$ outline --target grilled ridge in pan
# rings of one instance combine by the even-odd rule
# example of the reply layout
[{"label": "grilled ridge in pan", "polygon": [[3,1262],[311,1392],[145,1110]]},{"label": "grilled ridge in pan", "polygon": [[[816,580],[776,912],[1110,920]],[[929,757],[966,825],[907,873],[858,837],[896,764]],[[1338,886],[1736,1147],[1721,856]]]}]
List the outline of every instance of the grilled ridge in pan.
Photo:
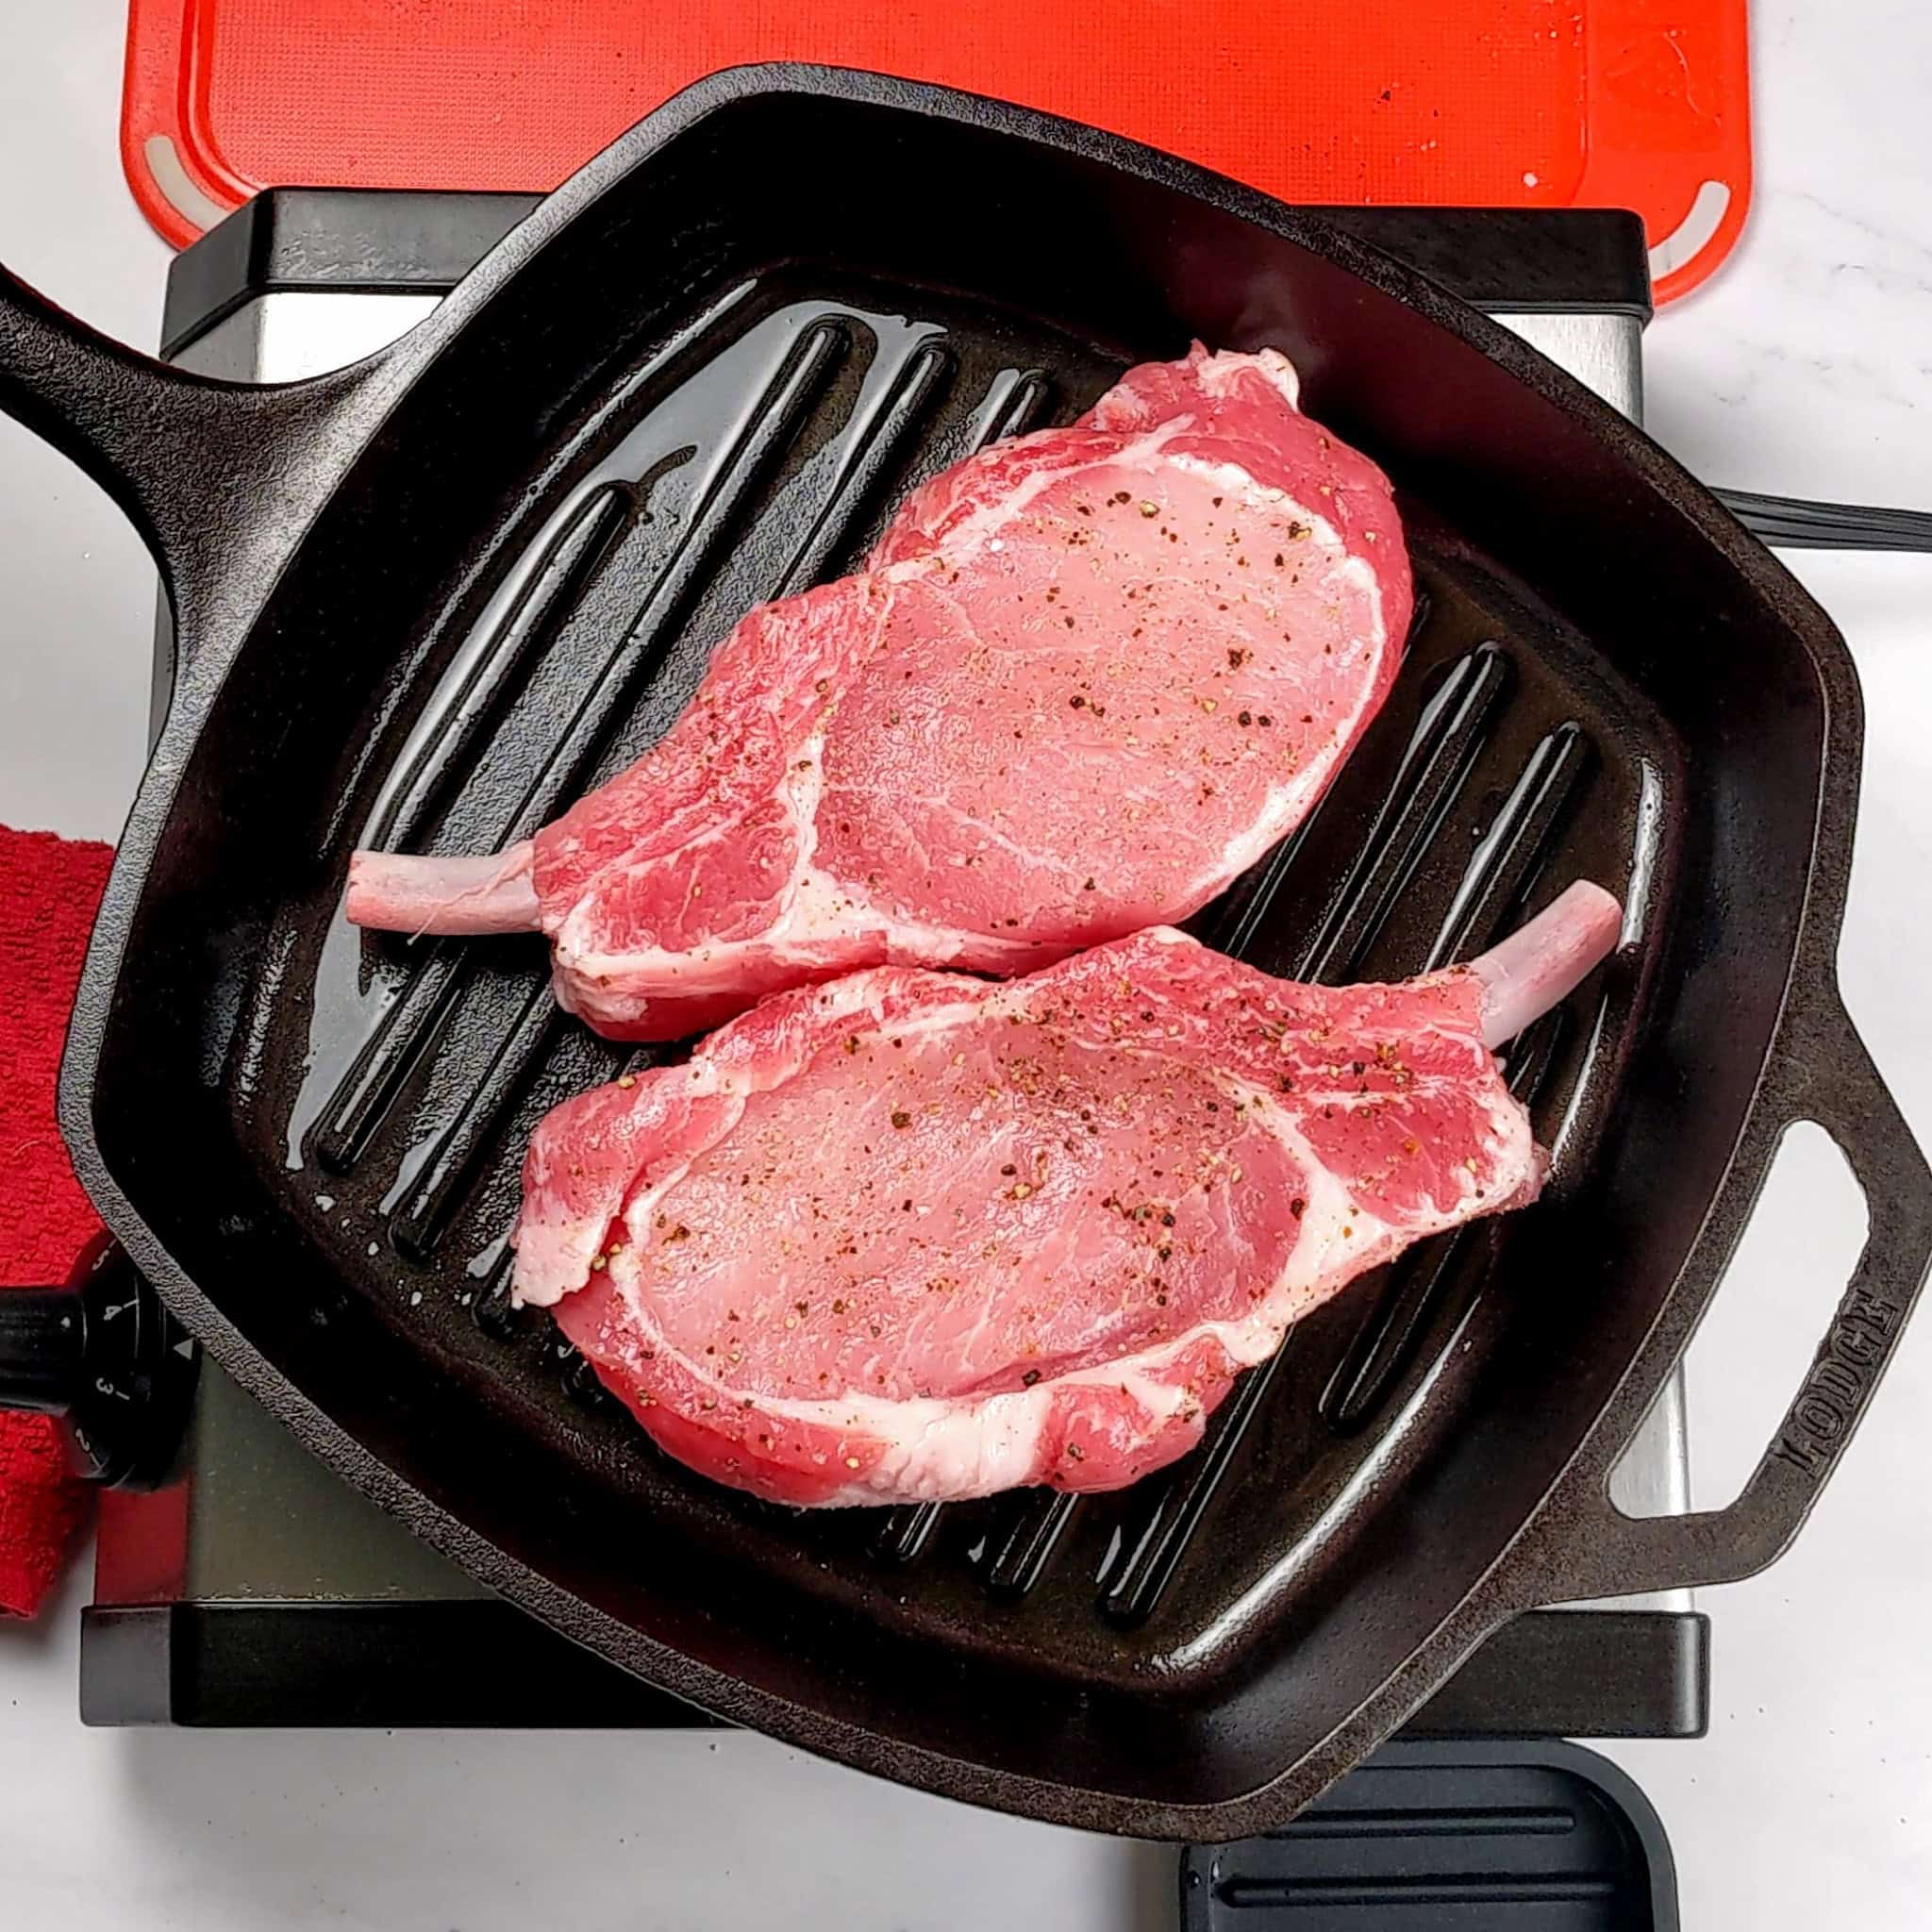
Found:
[{"label": "grilled ridge in pan", "polygon": [[[1840,642],[1800,589],[1639,434],[1482,318],[1307,216],[1092,131],[941,92],[819,70],[721,75],[667,106],[553,198],[394,352],[317,387],[247,403],[180,384],[156,405],[206,450],[208,503],[178,440],[152,472],[115,409],[10,366],[0,299],[0,401],[86,419],[65,436],[148,525],[170,561],[185,652],[174,704],[109,888],[66,1068],[62,1118],[86,1185],[171,1304],[304,1441],[489,1583],[608,1657],[733,1719],[924,1788],[1061,1822],[1175,1838],[1230,1838],[1286,1817],[1402,1721],[1501,1621],[1536,1603],[1740,1574],[1776,1555],[1838,1455],[1932,1252],[1924,1167],[1839,1008],[1830,974],[1857,765],[1857,691]],[[1384,464],[1397,484],[1424,595],[1405,670],[1384,712],[1305,827],[1195,922],[1203,936],[1269,971],[1330,979],[1395,976],[1472,954],[1580,874],[1624,900],[1627,946],[1610,970],[1511,1049],[1509,1074],[1558,1165],[1536,1209],[1423,1246],[1320,1309],[1224,1406],[1198,1454],[1124,1494],[1073,1502],[1022,1494],[940,1511],[792,1513],[718,1490],[658,1456],[539,1317],[507,1307],[505,1249],[524,1141],[545,1108],[625,1066],[624,1052],[554,1015],[536,941],[413,944],[348,929],[338,903],[352,846],[474,852],[525,830],[661,733],[745,607],[849,567],[908,484],[992,437],[1075,414],[1129,361],[1178,353],[1191,337],[1291,354],[1311,411]],[[1784,1124],[1805,1111],[1832,1127],[1873,1196],[1874,1241],[1841,1314],[1850,1382],[1807,1390],[1738,1507],[1679,1524],[1626,1523],[1602,1483],[1707,1300]],[[214,509],[242,500],[281,506],[260,527]]]}]

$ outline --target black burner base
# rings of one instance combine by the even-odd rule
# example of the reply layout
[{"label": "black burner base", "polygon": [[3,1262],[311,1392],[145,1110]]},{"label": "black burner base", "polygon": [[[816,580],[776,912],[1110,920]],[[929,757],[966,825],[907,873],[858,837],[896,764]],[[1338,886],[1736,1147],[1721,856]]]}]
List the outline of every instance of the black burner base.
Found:
[{"label": "black burner base", "polygon": [[[188,1602],[86,1609],[83,1616],[80,1677],[82,1720],[92,1725],[640,1728],[714,1727],[716,1719],[641,1683],[500,1601],[480,1598],[449,1602],[312,1604]],[[1544,1611],[1528,1614],[1495,1635],[1412,1720],[1406,1736],[1702,1737],[1707,1724],[1707,1621],[1701,1613]]]}]

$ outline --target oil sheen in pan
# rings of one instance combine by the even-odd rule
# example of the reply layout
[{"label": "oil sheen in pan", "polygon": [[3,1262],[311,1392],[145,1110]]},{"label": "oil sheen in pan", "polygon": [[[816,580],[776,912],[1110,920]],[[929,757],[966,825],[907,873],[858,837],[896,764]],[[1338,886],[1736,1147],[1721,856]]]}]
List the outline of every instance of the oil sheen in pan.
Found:
[{"label": "oil sheen in pan", "polygon": [[[393,849],[508,843],[534,829],[665,730],[690,696],[690,685],[662,678],[665,659],[749,494],[786,450],[801,416],[820,399],[835,363],[863,356],[866,366],[843,425],[801,466],[794,483],[822,507],[743,604],[794,592],[828,575],[951,369],[941,325],[808,301],[755,318],[733,345],[682,375],[678,361],[732,324],[754,292],[750,284],[728,296],[647,364],[626,388],[645,410],[583,475],[503,575],[436,681],[350,842]],[[374,964],[364,939],[338,919],[328,932],[316,971],[308,1067],[286,1124],[287,1163],[341,1171],[357,1161],[462,991],[472,945],[422,941]],[[1036,373],[1014,368],[989,388],[959,447],[923,450],[918,471],[929,474],[973,447],[1029,425],[1046,393]],[[635,613],[580,650],[555,650],[598,575],[628,576]],[[442,1128],[429,1123],[402,1158],[384,1208],[396,1207],[435,1152]],[[517,1029],[535,1047],[547,1024],[547,995],[539,988]],[[483,760],[524,781],[509,800],[476,782]],[[561,734],[543,735],[544,717],[567,719]],[[574,708],[558,675],[579,680]]]}]

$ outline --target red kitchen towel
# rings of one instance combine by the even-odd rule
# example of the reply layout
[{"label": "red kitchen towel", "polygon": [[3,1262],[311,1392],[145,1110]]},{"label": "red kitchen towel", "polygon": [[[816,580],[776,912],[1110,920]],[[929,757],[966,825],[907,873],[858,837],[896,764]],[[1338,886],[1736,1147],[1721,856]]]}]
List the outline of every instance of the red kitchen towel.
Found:
[{"label": "red kitchen towel", "polygon": [[[10,1285],[43,1286],[61,1282],[98,1223],[74,1175],[56,1126],[56,1083],[65,1030],[91,927],[112,857],[111,847],[0,827],[0,1294]],[[82,1512],[82,1490],[69,1473],[53,1424],[43,1417],[0,1413],[0,1613],[31,1616],[54,1581]]]}]

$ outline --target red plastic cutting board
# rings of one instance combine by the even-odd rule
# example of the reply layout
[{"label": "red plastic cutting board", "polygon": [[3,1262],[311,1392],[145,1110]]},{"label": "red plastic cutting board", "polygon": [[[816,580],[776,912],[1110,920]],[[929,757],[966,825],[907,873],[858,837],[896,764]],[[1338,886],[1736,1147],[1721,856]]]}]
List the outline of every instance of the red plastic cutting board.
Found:
[{"label": "red plastic cutting board", "polygon": [[1741,229],[1750,188],[1745,0],[1358,0],[1343,5],[1218,0],[678,0],[648,8],[631,0],[131,0],[123,155],[135,193],[154,225],[177,246],[269,184],[544,191],[677,89],[712,70],[754,60],[808,58],[947,83],[1066,114],[1180,153],[1291,201],[1636,208],[1647,220],[1659,296],[1676,295],[1711,273]]}]

